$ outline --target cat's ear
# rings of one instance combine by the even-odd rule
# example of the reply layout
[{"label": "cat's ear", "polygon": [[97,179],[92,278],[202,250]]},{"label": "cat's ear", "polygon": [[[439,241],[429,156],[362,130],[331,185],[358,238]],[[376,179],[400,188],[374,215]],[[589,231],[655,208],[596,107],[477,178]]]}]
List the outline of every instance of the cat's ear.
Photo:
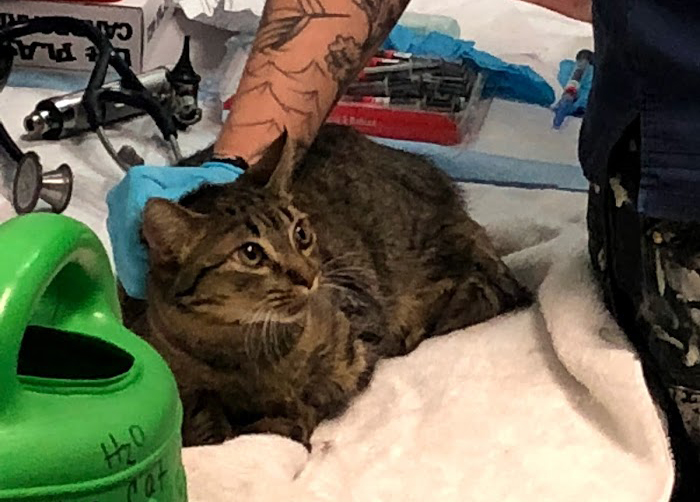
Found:
[{"label": "cat's ear", "polygon": [[189,252],[203,236],[205,216],[191,211],[172,201],[160,198],[152,198],[147,201],[143,212],[142,235],[150,251],[150,256],[162,265],[181,264]]},{"label": "cat's ear", "polygon": [[246,171],[246,176],[260,186],[265,186],[274,191],[280,193],[284,193],[288,192],[294,169],[297,163],[299,150],[298,143],[290,139],[286,127],[280,135],[265,151],[260,159]]}]

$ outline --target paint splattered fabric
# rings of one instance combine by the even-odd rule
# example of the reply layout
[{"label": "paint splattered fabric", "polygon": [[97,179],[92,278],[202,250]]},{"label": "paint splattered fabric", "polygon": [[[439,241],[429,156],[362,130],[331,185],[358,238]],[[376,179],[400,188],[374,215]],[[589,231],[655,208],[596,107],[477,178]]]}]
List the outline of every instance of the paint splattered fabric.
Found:
[{"label": "paint splattered fabric", "polygon": [[602,288],[606,304],[638,351],[652,395],[666,414],[670,439],[680,478],[676,489],[695,493],[700,465],[700,223],[675,222],[644,217],[638,210],[638,197],[640,189],[640,173],[639,122],[636,122],[612,151],[607,169],[607,182],[592,183],[589,192],[588,216],[589,248],[592,266]]}]

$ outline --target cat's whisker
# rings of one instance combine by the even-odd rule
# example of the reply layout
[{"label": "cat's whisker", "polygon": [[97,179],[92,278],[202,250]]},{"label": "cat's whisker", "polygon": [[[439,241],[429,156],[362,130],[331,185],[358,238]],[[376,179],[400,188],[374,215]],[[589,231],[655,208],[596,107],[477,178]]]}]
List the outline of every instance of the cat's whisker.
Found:
[{"label": "cat's whisker", "polygon": [[288,291],[279,289],[274,289],[276,290],[271,290],[266,293],[266,299],[268,300],[286,296],[288,293]]},{"label": "cat's whisker", "polygon": [[269,312],[266,321],[267,326],[265,340],[268,350],[268,360],[274,363],[276,354],[275,347],[275,339],[276,317],[278,317],[271,312]]},{"label": "cat's whisker", "polygon": [[261,345],[262,353],[267,361],[271,361],[269,350],[269,344],[267,338],[267,334],[269,323],[270,313],[271,312],[267,311],[264,318],[262,322],[262,329],[259,340]]},{"label": "cat's whisker", "polygon": [[251,308],[252,314],[249,318],[249,323],[254,323],[257,317],[264,311],[265,301],[266,300],[260,300]]},{"label": "cat's whisker", "polygon": [[356,257],[361,255],[361,253],[359,252],[349,252],[335,257],[322,263],[322,267],[326,267],[330,266],[330,265],[345,259]]},{"label": "cat's whisker", "polygon": [[323,287],[339,291],[343,293],[354,293],[352,290],[344,286],[328,282],[330,283],[325,283],[321,285],[322,289]]},{"label": "cat's whisker", "polygon": [[249,359],[257,359],[260,352],[260,348],[257,343],[252,343],[257,341],[255,335],[255,329],[257,325],[266,313],[267,309],[265,309],[264,302],[262,301],[257,304],[249,323],[244,336],[244,349]]},{"label": "cat's whisker", "polygon": [[253,316],[252,322],[249,323],[246,328],[243,335],[244,337],[244,351],[246,355],[249,359],[253,359],[252,348],[252,341],[251,334],[253,329],[254,323],[255,318],[257,314]]},{"label": "cat's whisker", "polygon": [[359,266],[348,266],[344,267],[340,267],[331,269],[330,272],[354,271],[359,271],[366,272],[369,270],[365,267]]},{"label": "cat's whisker", "polygon": [[375,299],[382,301],[386,301],[386,296],[379,291],[374,289],[370,285],[358,280],[357,278],[349,275],[342,275],[340,276],[335,276],[327,277],[321,282],[321,286],[336,290],[344,294],[352,297],[359,301],[361,301],[358,296],[363,293]]},{"label": "cat's whisker", "polygon": [[255,342],[256,350],[255,352],[256,358],[264,357],[266,359],[270,359],[267,350],[266,336],[268,318],[269,316],[269,310],[266,309],[262,314],[260,319],[258,322],[259,330],[254,333],[253,339]]},{"label": "cat's whisker", "polygon": [[292,298],[290,294],[286,294],[273,298],[268,298],[267,303],[270,307],[275,308],[277,308],[282,305],[289,302]]},{"label": "cat's whisker", "polygon": [[355,290],[355,292],[362,291],[366,291],[370,288],[368,285],[358,281],[347,278],[334,278],[334,280],[328,282],[334,284],[345,287],[350,290]]},{"label": "cat's whisker", "polygon": [[243,332],[244,350],[246,355],[250,360],[252,357],[250,343],[250,335],[252,322],[248,322]]},{"label": "cat's whisker", "polygon": [[263,337],[261,338],[265,347],[265,355],[269,362],[275,362],[275,355],[278,361],[282,358],[277,335],[277,324],[279,320],[278,316],[273,311],[268,311],[267,315],[264,322]]},{"label": "cat's whisker", "polygon": [[326,270],[323,270],[321,274],[322,276],[329,277],[335,276],[341,274],[349,274],[356,275],[361,277],[366,278],[372,277],[372,275],[368,272],[366,268],[360,267],[341,267],[343,268],[338,268]]},{"label": "cat's whisker", "polygon": [[281,353],[280,346],[279,348],[278,331],[277,316],[272,317],[272,314],[270,314],[270,321],[268,325],[268,335],[267,339],[270,349],[271,356],[277,360],[279,360],[282,358]]},{"label": "cat's whisker", "polygon": [[344,280],[361,284],[367,285],[373,282],[370,275],[364,275],[357,273],[346,271],[341,272],[328,274],[326,278],[332,281],[336,282],[339,280]]},{"label": "cat's whisker", "polygon": [[281,360],[283,356],[282,357],[282,352],[280,338],[280,330],[278,325],[275,325],[275,329],[273,331],[273,338],[275,353],[277,357],[277,360]]},{"label": "cat's whisker", "polygon": [[361,280],[363,278],[359,278],[352,275],[342,274],[337,275],[332,275],[327,278],[328,280],[327,282],[338,284],[342,283],[342,282],[357,286],[363,289],[367,289],[369,286],[367,283]]},{"label": "cat's whisker", "polygon": [[324,272],[324,275],[328,276],[332,276],[342,274],[355,274],[364,278],[368,278],[372,276],[369,271],[364,267],[344,267],[340,268],[334,269]]},{"label": "cat's whisker", "polygon": [[[278,325],[276,332],[276,340],[277,350],[279,354],[279,358],[282,359],[283,355],[282,348],[282,342],[287,340],[281,337],[287,334],[286,330],[283,334],[280,328]],[[285,330],[287,329],[286,327]]]}]

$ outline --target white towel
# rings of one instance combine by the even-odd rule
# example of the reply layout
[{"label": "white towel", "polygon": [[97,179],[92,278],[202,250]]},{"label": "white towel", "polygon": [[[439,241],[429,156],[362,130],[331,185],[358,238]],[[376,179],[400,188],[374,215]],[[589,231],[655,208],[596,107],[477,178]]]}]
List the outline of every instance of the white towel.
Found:
[{"label": "white towel", "polygon": [[307,502],[382,501],[600,501],[661,502],[669,499],[673,480],[673,466],[663,422],[645,386],[638,358],[603,306],[598,289],[592,279],[585,249],[584,195],[469,185],[467,192],[474,216],[485,224],[518,276],[538,294],[537,304],[530,309],[425,342],[410,356],[382,361],[368,390],[339,419],[322,424],[312,437],[312,453],[289,440],[274,436],[245,436],[217,446],[184,449],[191,502],[294,500]]}]

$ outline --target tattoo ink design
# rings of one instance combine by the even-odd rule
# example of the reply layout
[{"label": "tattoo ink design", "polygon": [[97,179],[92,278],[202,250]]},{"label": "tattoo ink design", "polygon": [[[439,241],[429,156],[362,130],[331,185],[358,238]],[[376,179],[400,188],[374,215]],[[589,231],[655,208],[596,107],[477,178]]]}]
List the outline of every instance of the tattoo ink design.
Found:
[{"label": "tattoo ink design", "polygon": [[396,1],[366,0],[352,0],[354,5],[364,13],[367,20],[368,28],[368,36],[362,46],[363,52],[373,51],[381,44],[399,18],[404,9],[409,2],[405,0]]},{"label": "tattoo ink design", "polygon": [[315,61],[312,61],[302,68],[297,70],[286,70],[281,68],[273,61],[268,61],[255,68],[250,66],[246,66],[245,73],[253,78],[261,78],[260,74],[271,69],[280,74],[296,82],[303,82],[309,79],[318,76],[325,77],[326,73],[320,65]]},{"label": "tattoo ink design", "polygon": [[[302,134],[303,138],[312,137],[317,126],[316,122],[323,113],[318,90],[296,90],[295,86],[301,87],[304,81],[318,81],[319,74],[324,79],[328,76],[314,60],[298,70],[285,70],[272,61],[268,61],[257,67],[246,68],[246,73],[251,77],[252,87],[242,88],[237,92],[236,99],[253,99],[277,104],[265,112],[265,116],[259,116],[253,121],[240,122],[232,124],[236,127],[256,128],[264,137],[268,137],[273,131],[277,135],[282,133],[285,116],[294,115],[299,119],[303,127]],[[263,80],[262,75],[267,75]]]},{"label": "tattoo ink design", "polygon": [[376,19],[380,12],[380,0],[353,0],[353,2],[358,8],[364,12],[368,20],[371,21]]},{"label": "tattoo ink design", "polygon": [[366,50],[375,51],[381,43],[382,44],[391,31],[403,12],[403,11],[408,2],[401,2],[402,6],[397,5],[395,2],[388,2],[386,7],[387,11],[379,17],[378,21],[375,25],[370,24],[372,27],[371,34],[367,41]]},{"label": "tattoo ink design", "polygon": [[272,10],[261,25],[253,50],[254,52],[263,53],[282,50],[284,46],[298,36],[313,20],[335,18],[348,18],[349,14],[337,13],[329,13],[319,0],[298,0],[295,8]]},{"label": "tattoo ink design", "polygon": [[396,23],[408,3],[408,0],[352,0],[353,4],[363,13],[366,19],[367,33],[366,39],[360,43],[354,38],[338,35],[334,41],[328,47],[329,51],[325,58],[329,71],[338,85],[336,97],[336,101],[340,98],[351,81],[360,71],[367,58],[376,51]]},{"label": "tattoo ink design", "polygon": [[[366,60],[379,46],[397,21],[409,0],[350,0],[347,5],[338,4],[331,8],[325,0],[285,0],[285,6],[281,7],[273,1],[267,2],[249,60],[244,71],[244,78],[234,98],[248,111],[242,116],[234,116],[230,125],[236,128],[244,128],[246,134],[266,142],[279,136],[285,127],[289,132],[290,140],[299,141],[297,150],[300,157],[312,141],[331,108],[362,68]],[[292,51],[293,43],[312,24],[335,18],[353,19],[353,31],[323,32],[319,48],[326,48],[323,54],[318,54],[302,67],[289,69],[289,63],[282,54]],[[259,160],[259,152],[246,159],[250,164]],[[367,35],[357,36],[358,21]],[[258,102],[266,103],[259,111],[254,104]]]},{"label": "tattoo ink design", "polygon": [[341,85],[349,81],[354,75],[357,66],[362,60],[362,47],[353,36],[345,37],[338,35],[334,41],[328,47],[328,53],[325,57],[325,61],[327,65],[328,71],[336,82]]}]

